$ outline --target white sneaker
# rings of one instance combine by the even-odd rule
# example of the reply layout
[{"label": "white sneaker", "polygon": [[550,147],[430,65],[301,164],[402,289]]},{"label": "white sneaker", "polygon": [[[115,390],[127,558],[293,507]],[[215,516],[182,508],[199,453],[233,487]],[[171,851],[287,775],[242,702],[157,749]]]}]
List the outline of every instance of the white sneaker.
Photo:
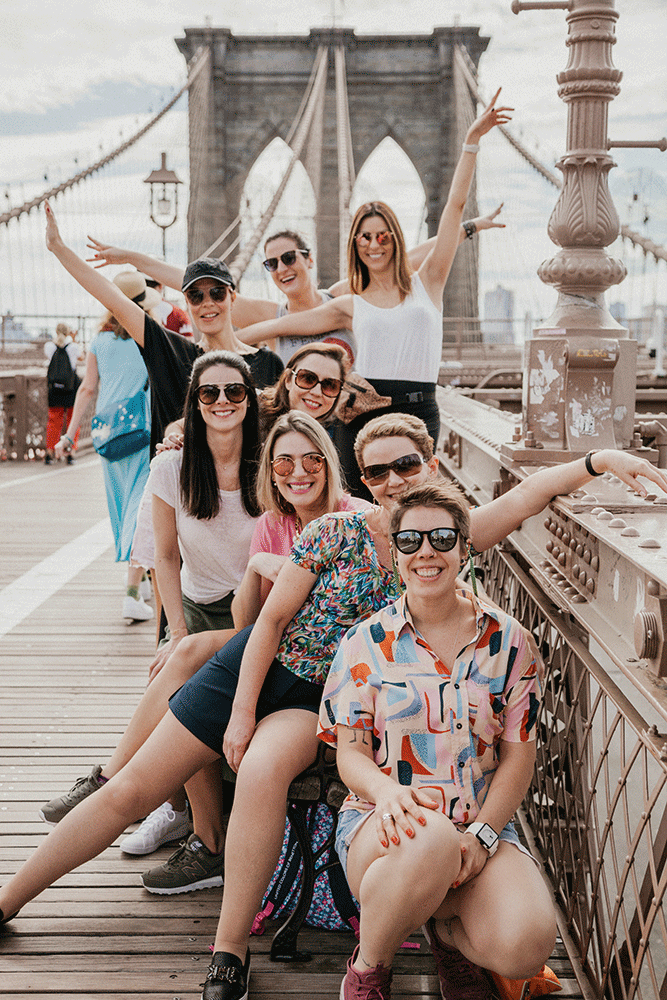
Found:
[{"label": "white sneaker", "polygon": [[146,577],[147,578],[141,580],[139,586],[139,596],[143,601],[147,602],[152,599],[153,593],[152,588],[150,580]]},{"label": "white sneaker", "polygon": [[163,844],[187,836],[189,832],[189,823],[187,809],[181,812],[174,810],[169,802],[165,802],[147,816],[136,831],[124,838],[120,845],[123,852],[134,855],[144,855],[152,853]]},{"label": "white sneaker", "polygon": [[123,610],[122,614],[123,618],[138,621],[150,620],[153,616],[153,609],[141,599],[135,599],[128,595],[126,595],[123,602]]}]

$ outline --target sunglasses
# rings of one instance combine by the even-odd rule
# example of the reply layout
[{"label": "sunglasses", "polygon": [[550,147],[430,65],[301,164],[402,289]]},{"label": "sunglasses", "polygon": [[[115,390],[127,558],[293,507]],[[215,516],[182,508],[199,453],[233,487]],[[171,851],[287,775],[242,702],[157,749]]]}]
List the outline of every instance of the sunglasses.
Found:
[{"label": "sunglasses", "polygon": [[431,547],[438,552],[446,552],[452,550],[457,542],[460,531],[458,528],[442,527],[425,531],[414,529],[400,530],[391,534],[396,547],[402,554],[413,554],[419,551],[423,544],[424,537],[428,537]]},{"label": "sunglasses", "polygon": [[[308,474],[314,474],[320,472],[326,460],[324,456],[318,453],[307,453],[300,457],[300,460],[303,471]],[[288,456],[280,456],[272,460],[271,465],[274,473],[282,478],[291,475],[295,468],[295,460]]]},{"label": "sunglasses", "polygon": [[234,403],[239,403],[246,399],[248,392],[247,386],[242,382],[238,383],[229,383],[224,385],[202,384],[196,390],[196,395],[198,400],[205,405],[210,405],[216,402],[222,393],[229,402]]},{"label": "sunglasses", "polygon": [[383,246],[389,243],[393,239],[394,235],[390,230],[383,230],[376,233],[366,232],[358,232],[354,238],[359,245],[368,246],[374,238],[379,246]]},{"label": "sunglasses", "polygon": [[310,249],[299,249],[285,252],[278,257],[274,257],[268,258],[263,261],[263,265],[267,271],[272,273],[277,270],[279,261],[288,267],[293,265],[297,258],[297,254],[300,253],[306,258],[310,255]]},{"label": "sunglasses", "polygon": [[295,384],[300,388],[308,390],[315,388],[318,384],[321,385],[322,392],[326,397],[335,398],[340,394],[342,387],[342,380],[334,378],[326,378],[320,379],[315,373],[308,369],[302,368],[295,372],[292,369]]},{"label": "sunglasses", "polygon": [[211,287],[205,291],[199,288],[194,287],[186,290],[184,294],[187,300],[193,305],[197,306],[202,303],[207,293],[213,302],[223,302],[227,296],[228,286],[223,284],[218,284]]},{"label": "sunglasses", "polygon": [[415,452],[401,457],[390,463],[367,466],[363,471],[364,478],[369,485],[377,485],[387,480],[391,470],[404,479],[417,475],[425,461],[423,457]]}]

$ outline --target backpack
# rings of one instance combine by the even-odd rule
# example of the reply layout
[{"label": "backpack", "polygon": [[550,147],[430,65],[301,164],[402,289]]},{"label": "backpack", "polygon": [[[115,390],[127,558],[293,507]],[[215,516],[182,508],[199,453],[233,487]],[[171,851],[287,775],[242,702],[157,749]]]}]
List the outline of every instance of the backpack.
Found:
[{"label": "backpack", "polygon": [[[321,803],[308,808],[308,826],[312,851],[317,855],[315,868],[316,874],[313,899],[305,921],[310,926],[333,930],[350,929],[358,931],[359,921],[359,907],[349,888],[332,842],[326,846],[335,828],[336,818],[329,807]],[[257,935],[264,934],[266,919],[288,914],[294,910],[298,902],[302,867],[301,853],[298,842],[288,819],[286,825],[282,849],[277,868],[270,882],[262,904],[262,908],[255,918],[251,933]]]},{"label": "backpack", "polygon": [[47,372],[48,400],[50,406],[66,405],[74,401],[70,398],[76,391],[80,382],[76,372],[72,366],[66,346],[56,347],[49,363]]}]

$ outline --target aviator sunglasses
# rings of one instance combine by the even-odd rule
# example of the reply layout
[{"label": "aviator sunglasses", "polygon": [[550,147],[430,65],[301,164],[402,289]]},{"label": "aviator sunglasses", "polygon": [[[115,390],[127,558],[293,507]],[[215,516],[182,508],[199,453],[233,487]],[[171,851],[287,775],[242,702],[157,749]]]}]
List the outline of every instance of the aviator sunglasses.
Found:
[{"label": "aviator sunglasses", "polygon": [[383,230],[376,233],[366,232],[360,232],[356,233],[354,238],[357,243],[362,246],[369,246],[374,237],[379,246],[383,246],[389,243],[393,238],[394,234],[389,230]]},{"label": "aviator sunglasses", "polygon": [[425,460],[422,456],[416,453],[412,453],[401,457],[390,463],[372,465],[364,468],[363,472],[364,478],[369,485],[377,485],[388,479],[391,470],[402,478],[409,478],[418,474]]},{"label": "aviator sunglasses", "polygon": [[287,267],[291,266],[295,263],[298,253],[302,254],[306,259],[310,253],[310,249],[300,249],[296,250],[290,250],[285,252],[278,257],[274,257],[268,258],[263,261],[263,265],[269,273],[277,271],[279,260]]},{"label": "aviator sunglasses", "polygon": [[423,544],[424,537],[428,537],[429,542],[434,551],[445,552],[452,550],[457,542],[460,529],[449,527],[442,527],[429,530],[406,529],[391,533],[396,547],[402,554],[413,554],[419,551]]},{"label": "aviator sunglasses", "polygon": [[[303,471],[307,474],[315,474],[320,472],[326,460],[324,456],[318,453],[308,453],[300,456],[300,460]],[[295,468],[295,460],[288,456],[279,456],[271,461],[271,465],[274,473],[282,478],[291,475]]]},{"label": "aviator sunglasses", "polygon": [[195,306],[200,305],[203,301],[206,293],[208,294],[212,301],[218,303],[225,300],[229,286],[222,284],[218,284],[210,287],[206,292],[199,288],[195,287],[189,288],[183,293],[188,301]]},{"label": "aviator sunglasses", "polygon": [[198,401],[205,405],[211,405],[216,402],[222,393],[229,402],[234,403],[239,403],[246,399],[248,391],[247,386],[242,382],[237,383],[229,383],[224,385],[202,384],[195,390]]},{"label": "aviator sunglasses", "polygon": [[292,370],[295,384],[300,388],[307,390],[313,389],[320,383],[324,395],[331,398],[335,398],[340,394],[343,384],[341,380],[332,377],[320,379],[314,372],[308,369],[303,368],[296,371]]}]

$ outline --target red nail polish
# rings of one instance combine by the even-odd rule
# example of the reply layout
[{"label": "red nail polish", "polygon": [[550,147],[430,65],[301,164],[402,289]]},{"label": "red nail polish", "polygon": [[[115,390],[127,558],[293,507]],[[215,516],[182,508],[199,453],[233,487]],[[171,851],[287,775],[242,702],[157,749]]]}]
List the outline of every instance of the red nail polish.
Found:
[{"label": "red nail polish", "polygon": [[426,820],[424,817],[420,817],[418,820],[419,823],[423,826],[427,825],[426,824]]},{"label": "red nail polish", "polygon": [[384,840],[380,842],[384,848],[388,848],[388,841]]},{"label": "red nail polish", "polygon": [[391,839],[392,843],[394,843],[396,846],[399,842],[399,838],[398,837],[394,835]]},{"label": "red nail polish", "polygon": [[406,832],[407,836],[411,838],[414,837],[414,831],[411,829],[407,829]]}]

